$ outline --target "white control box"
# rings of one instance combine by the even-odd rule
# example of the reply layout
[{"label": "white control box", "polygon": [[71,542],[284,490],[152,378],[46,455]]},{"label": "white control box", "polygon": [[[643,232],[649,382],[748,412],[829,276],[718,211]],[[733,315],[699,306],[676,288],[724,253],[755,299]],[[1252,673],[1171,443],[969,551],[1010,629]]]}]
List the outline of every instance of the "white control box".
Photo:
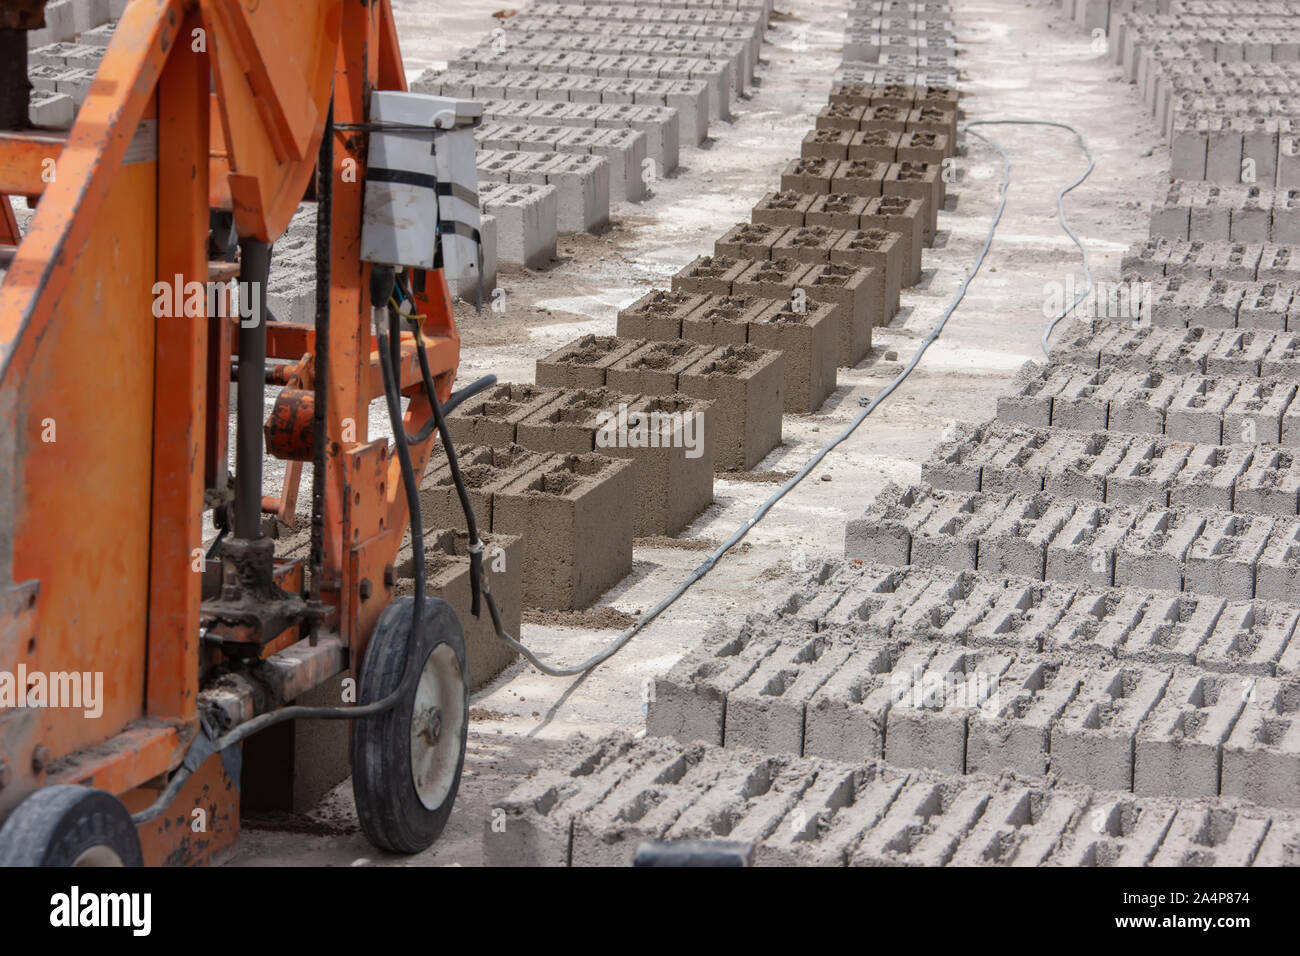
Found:
[{"label": "white control box", "polygon": [[448,281],[475,282],[480,279],[479,213],[474,128],[481,120],[482,106],[474,101],[398,91],[374,91],[371,96],[369,153],[364,192],[361,258],[367,262],[426,269],[443,267]]}]

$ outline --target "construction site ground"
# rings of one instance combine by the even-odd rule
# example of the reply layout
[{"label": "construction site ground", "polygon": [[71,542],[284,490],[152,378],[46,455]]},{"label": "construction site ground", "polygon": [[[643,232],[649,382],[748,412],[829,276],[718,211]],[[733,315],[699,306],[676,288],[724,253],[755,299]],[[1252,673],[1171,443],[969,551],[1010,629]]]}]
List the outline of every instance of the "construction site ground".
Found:
[{"label": "construction site ground", "polygon": [[[474,865],[483,862],[483,821],[528,772],[577,738],[644,730],[647,690],[717,623],[735,624],[805,583],[821,561],[843,557],[845,522],[861,516],[887,482],[917,483],[922,461],[961,424],[988,421],[1022,363],[1039,358],[1047,287],[1081,274],[1079,253],[1056,222],[1055,195],[1087,165],[1073,136],[1064,130],[1009,126],[986,129],[1009,152],[1012,168],[1007,208],[988,258],[946,329],[902,387],[706,576],[614,658],[582,679],[552,679],[520,660],[473,698],[464,778],[448,828],[432,849],[410,858],[380,857],[360,834],[346,781],[305,817],[248,826],[227,862],[238,865]],[[494,372],[502,381],[532,381],[534,361],[582,333],[613,334],[616,313],[696,257],[772,189],[822,105],[841,56],[845,11],[842,0],[781,0],[761,53],[757,94],[733,103],[734,120],[715,124],[704,148],[683,148],[680,170],[655,184],[647,203],[616,205],[613,227],[601,234],[561,235],[558,261],[543,271],[502,270],[497,308],[457,304],[463,342],[461,382]],[[1095,278],[1115,280],[1124,250],[1146,236],[1151,200],[1168,177],[1168,155],[1137,93],[1087,35],[1044,0],[952,0],[965,120],[1039,118],[1074,124],[1086,138],[1098,165],[1092,177],[1066,199],[1070,222],[1089,248]],[[633,571],[590,612],[526,613],[522,639],[546,660],[569,663],[585,659],[668,593],[800,466],[860,412],[858,398],[873,395],[896,375],[940,317],[978,255],[998,201],[1002,160],[975,137],[965,137],[934,247],[924,252],[922,284],[903,291],[902,308],[888,327],[875,329],[873,353],[855,369],[841,371],[833,397],[813,415],[785,415],[783,443],[750,473],[717,476],[714,503],[673,542],[638,542]],[[497,0],[463,0],[454,10],[410,0],[393,0],[410,80],[491,32]]]}]

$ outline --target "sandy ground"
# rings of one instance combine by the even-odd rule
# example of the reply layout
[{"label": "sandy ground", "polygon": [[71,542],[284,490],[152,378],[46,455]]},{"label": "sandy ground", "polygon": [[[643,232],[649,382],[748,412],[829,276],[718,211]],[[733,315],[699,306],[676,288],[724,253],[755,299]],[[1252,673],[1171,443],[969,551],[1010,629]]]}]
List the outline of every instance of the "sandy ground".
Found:
[{"label": "sandy ground", "polygon": [[[987,262],[942,336],[894,396],[688,593],[610,662],[580,680],[553,680],[520,663],[475,697],[465,775],[449,828],[436,846],[413,858],[383,857],[359,834],[346,781],[313,813],[308,832],[247,830],[229,861],[241,865],[313,864],[472,865],[480,862],[484,825],[495,803],[532,767],[576,735],[642,728],[645,690],[715,623],[732,622],[783,597],[821,558],[843,556],[843,523],[860,514],[886,482],[918,480],[921,463],[957,422],[993,418],[996,400],[1024,361],[1038,357],[1046,287],[1080,271],[1078,252],[1056,224],[1054,196],[1087,165],[1070,133],[1031,126],[985,129],[1008,150],[1013,166],[1008,206]],[[601,236],[563,236],[558,260],[549,271],[504,273],[506,312],[457,310],[466,346],[462,361],[464,381],[492,371],[505,380],[531,380],[534,360],[583,332],[613,334],[616,312],[698,255],[771,189],[822,105],[839,57],[845,6],[840,0],[783,0],[763,51],[762,84],[753,98],[735,103],[735,122],[718,125],[706,148],[683,150],[682,170],[657,184],[650,202],[617,207],[615,227]],[[1096,278],[1116,279],[1123,249],[1145,235],[1149,202],[1167,176],[1167,155],[1135,93],[1090,45],[1089,38],[1044,1],[953,0],[966,119],[1037,118],[1073,123],[1085,134],[1098,164],[1092,178],[1066,200],[1071,223],[1089,247]],[[816,415],[785,417],[784,442],[758,469],[793,472],[859,412],[858,397],[872,395],[894,376],[937,321],[979,252],[996,202],[1002,167],[996,154],[972,137],[966,142],[935,248],[925,252],[923,286],[903,294],[903,308],[890,327],[876,330],[874,354],[855,370],[840,370],[838,390]],[[438,4],[395,0],[411,77],[490,30],[497,0]],[[602,603],[634,615],[661,599],[699,562],[704,552],[682,548],[638,548],[633,571]],[[718,478],[715,503],[683,533],[686,539],[722,541],[778,486]],[[567,663],[587,657],[618,632],[525,624],[522,638],[546,658]]]}]

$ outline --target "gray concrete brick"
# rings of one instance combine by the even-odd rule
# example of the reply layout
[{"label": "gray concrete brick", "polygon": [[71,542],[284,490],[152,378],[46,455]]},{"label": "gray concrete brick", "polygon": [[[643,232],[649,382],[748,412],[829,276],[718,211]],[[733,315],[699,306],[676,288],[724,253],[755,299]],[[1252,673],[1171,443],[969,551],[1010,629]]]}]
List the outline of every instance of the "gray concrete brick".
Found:
[{"label": "gray concrete brick", "polygon": [[1133,789],[1136,794],[1182,797],[1214,796],[1218,794],[1222,747],[1244,706],[1241,678],[1177,670],[1167,686],[1163,697],[1143,721],[1136,734]]},{"label": "gray concrete brick", "polygon": [[1085,782],[1094,787],[1113,790],[1132,790],[1134,739],[1138,728],[1162,698],[1170,679],[1167,672],[1131,665],[1094,670],[1053,727],[1051,738],[1051,769],[1064,779]]}]

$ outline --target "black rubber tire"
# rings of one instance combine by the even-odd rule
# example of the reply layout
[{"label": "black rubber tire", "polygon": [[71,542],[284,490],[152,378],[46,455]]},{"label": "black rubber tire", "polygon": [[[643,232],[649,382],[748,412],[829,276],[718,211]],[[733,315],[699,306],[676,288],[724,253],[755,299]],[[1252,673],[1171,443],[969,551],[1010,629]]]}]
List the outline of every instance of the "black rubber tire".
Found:
[{"label": "black rubber tire", "polygon": [[[378,717],[352,721],[352,782],[359,820],[365,836],[379,849],[396,853],[412,854],[430,847],[442,832],[451,813],[462,774],[467,741],[469,686],[468,664],[462,628],[452,608],[445,601],[426,598],[420,636],[420,668],[441,644],[450,647],[459,663],[462,706],[456,768],[449,792],[440,805],[431,810],[421,801],[412,778],[411,731],[415,693]],[[380,615],[366,648],[359,684],[359,704],[364,704],[386,697],[400,685],[405,664],[414,599],[404,596],[391,602]]]},{"label": "black rubber tire", "polygon": [[96,850],[113,851],[123,866],[134,867],[144,866],[138,833],[127,809],[117,797],[105,791],[77,785],[53,785],[36,790],[17,806],[0,829],[0,867],[64,867],[76,865],[98,865],[86,860],[97,855]]}]

